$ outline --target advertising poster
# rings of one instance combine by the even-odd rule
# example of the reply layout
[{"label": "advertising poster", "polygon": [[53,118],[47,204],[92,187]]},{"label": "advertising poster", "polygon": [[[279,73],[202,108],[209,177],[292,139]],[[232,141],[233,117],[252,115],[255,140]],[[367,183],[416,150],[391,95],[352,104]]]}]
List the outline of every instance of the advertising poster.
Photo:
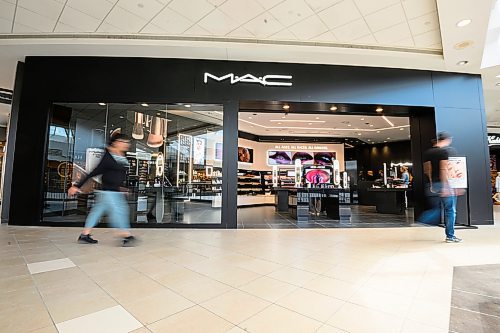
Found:
[{"label": "advertising poster", "polygon": [[249,163],[253,163],[253,149],[242,147],[238,147],[238,162]]},{"label": "advertising poster", "polygon": [[196,137],[194,137],[193,146],[193,163],[199,165],[204,165],[205,161],[205,150],[206,142],[204,138]]},{"label": "advertising poster", "polygon": [[304,169],[306,183],[313,184],[326,184],[331,183],[332,170],[331,169],[327,167],[317,166],[312,166]]},{"label": "advertising poster", "polygon": [[267,164],[272,166],[273,165],[291,165],[293,164],[292,159],[292,153],[289,151],[268,151],[268,159]]},{"label": "advertising poster", "polygon": [[179,158],[178,162],[181,163],[188,163],[190,162],[191,152],[192,143],[193,139],[192,136],[183,134],[179,134],[178,137],[178,150]]},{"label": "advertising poster", "polygon": [[467,182],[467,176],[466,157],[449,157],[448,162],[448,180],[451,188],[461,188],[463,189],[468,187]]},{"label": "advertising poster", "polygon": [[222,144],[223,143],[219,143],[221,142],[215,144],[215,160],[222,160],[223,155]]},{"label": "advertising poster", "polygon": [[336,153],[334,152],[315,152],[314,155],[314,164],[323,165],[333,165],[334,161],[336,158]]},{"label": "advertising poster", "polygon": [[314,164],[313,163],[314,161],[313,154],[308,152],[294,152],[292,156],[292,160],[294,165],[296,160],[300,160],[302,165]]}]

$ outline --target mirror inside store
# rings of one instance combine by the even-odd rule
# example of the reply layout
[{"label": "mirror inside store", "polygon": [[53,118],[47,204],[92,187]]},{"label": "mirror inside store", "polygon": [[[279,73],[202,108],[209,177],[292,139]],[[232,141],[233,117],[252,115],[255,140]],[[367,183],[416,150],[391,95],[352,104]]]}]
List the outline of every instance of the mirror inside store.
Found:
[{"label": "mirror inside store", "polygon": [[370,115],[351,115],[333,112],[321,112],[239,111],[238,180],[238,228],[312,228],[357,227],[384,227],[407,226],[413,222],[413,170],[410,139],[410,122],[408,116],[388,116],[374,112]]},{"label": "mirror inside store", "polygon": [[177,103],[171,104],[63,103],[53,104],[49,129],[44,186],[44,199],[43,222],[83,222],[94,202],[94,191],[100,188],[101,182],[98,176],[84,186],[80,195],[73,197],[67,195],[68,188],[95,168],[103,154],[108,138],[115,133],[122,133],[131,138],[131,144],[126,156],[129,164],[126,181],[127,197],[130,210],[131,223],[156,224],[197,224],[202,223],[221,224],[223,126],[223,105]]}]

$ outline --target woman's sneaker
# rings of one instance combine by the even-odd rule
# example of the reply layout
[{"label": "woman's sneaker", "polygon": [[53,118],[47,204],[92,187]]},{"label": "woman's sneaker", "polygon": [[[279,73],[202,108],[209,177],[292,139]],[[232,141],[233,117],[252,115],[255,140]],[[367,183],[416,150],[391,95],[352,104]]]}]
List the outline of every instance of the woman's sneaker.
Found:
[{"label": "woman's sneaker", "polygon": [[132,236],[125,237],[123,238],[122,245],[124,247],[132,247],[136,245],[138,241],[135,237],[131,235]]},{"label": "woman's sneaker", "polygon": [[90,234],[87,235],[81,234],[78,239],[78,243],[83,244],[94,244],[98,243],[98,240],[93,239]]},{"label": "woman's sneaker", "polygon": [[454,236],[450,238],[447,237],[446,240],[447,243],[458,243],[462,241],[463,240],[457,237]]}]

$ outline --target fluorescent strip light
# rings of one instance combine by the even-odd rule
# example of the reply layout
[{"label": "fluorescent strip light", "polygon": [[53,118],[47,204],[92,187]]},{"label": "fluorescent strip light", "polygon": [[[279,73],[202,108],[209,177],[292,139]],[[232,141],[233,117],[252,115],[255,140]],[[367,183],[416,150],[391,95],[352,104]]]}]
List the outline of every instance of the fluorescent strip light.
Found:
[{"label": "fluorescent strip light", "polygon": [[391,121],[386,118],[386,116],[382,116],[382,117],[390,126],[394,127],[395,126]]}]

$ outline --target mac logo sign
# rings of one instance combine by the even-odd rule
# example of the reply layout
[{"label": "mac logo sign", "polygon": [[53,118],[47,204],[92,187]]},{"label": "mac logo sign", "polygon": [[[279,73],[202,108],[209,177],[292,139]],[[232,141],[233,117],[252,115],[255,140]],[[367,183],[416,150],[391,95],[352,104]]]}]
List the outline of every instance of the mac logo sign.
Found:
[{"label": "mac logo sign", "polygon": [[251,74],[247,74],[240,76],[235,75],[234,73],[230,73],[222,76],[218,76],[205,72],[204,75],[204,83],[207,84],[209,79],[211,79],[219,82],[224,81],[229,79],[231,85],[239,83],[253,83],[260,84],[264,86],[279,86],[288,87],[292,86],[292,82],[288,82],[292,79],[292,75],[268,75],[257,77]]}]

